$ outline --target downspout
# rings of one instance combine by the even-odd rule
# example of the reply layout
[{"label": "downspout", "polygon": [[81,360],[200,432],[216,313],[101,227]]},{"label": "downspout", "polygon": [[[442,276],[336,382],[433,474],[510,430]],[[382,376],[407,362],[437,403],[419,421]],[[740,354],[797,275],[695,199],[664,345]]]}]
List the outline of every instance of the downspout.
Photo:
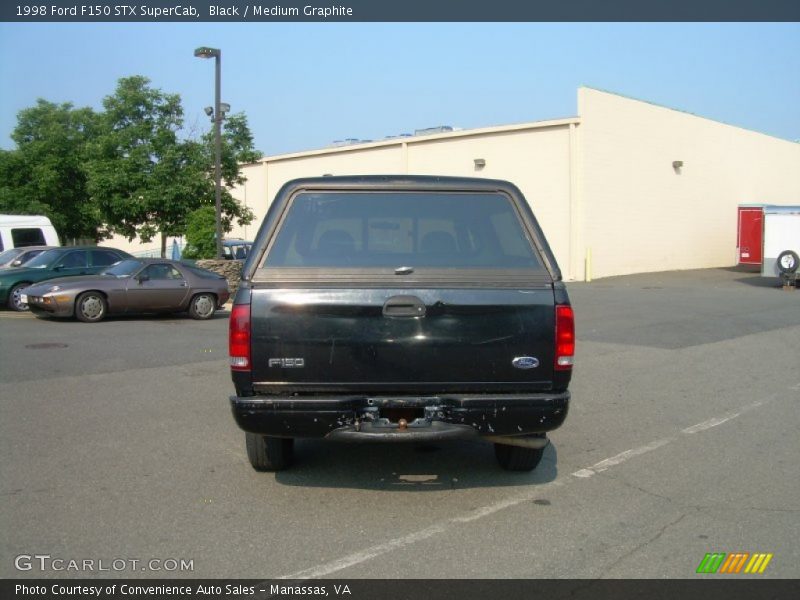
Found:
[{"label": "downspout", "polygon": [[568,189],[569,201],[569,248],[568,279],[576,280],[580,271],[579,256],[580,215],[578,197],[578,181],[577,164],[578,160],[576,123],[572,121],[569,125],[569,185]]}]

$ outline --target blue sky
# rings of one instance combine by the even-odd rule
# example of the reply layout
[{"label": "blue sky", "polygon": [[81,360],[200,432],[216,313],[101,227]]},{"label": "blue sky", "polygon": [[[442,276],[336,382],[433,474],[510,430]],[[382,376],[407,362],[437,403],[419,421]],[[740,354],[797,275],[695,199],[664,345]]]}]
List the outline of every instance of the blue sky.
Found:
[{"label": "blue sky", "polygon": [[150,78],[154,86],[182,97],[188,129],[199,132],[211,126],[202,109],[213,103],[213,62],[192,57],[193,49],[204,44],[223,49],[222,100],[248,116],[258,150],[271,154],[318,148],[342,138],[376,139],[442,124],[470,128],[564,117],[576,115],[576,90],[581,84],[604,89],[787,139],[800,140],[800,24],[715,23],[587,24],[508,23],[498,24],[398,23],[394,24],[276,23],[172,23],[31,24],[1,23],[0,32],[0,148],[13,148],[10,136],[19,110],[34,104],[37,98],[99,108],[103,97],[113,92],[117,78],[139,74]]}]

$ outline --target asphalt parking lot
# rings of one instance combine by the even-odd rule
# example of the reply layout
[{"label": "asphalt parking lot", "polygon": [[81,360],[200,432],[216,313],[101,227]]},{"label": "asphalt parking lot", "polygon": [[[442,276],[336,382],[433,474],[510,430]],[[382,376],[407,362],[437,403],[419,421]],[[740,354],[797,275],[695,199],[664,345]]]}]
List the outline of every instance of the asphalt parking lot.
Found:
[{"label": "asphalt parking lot", "polygon": [[[564,426],[553,434],[542,464],[533,474],[508,473],[497,468],[490,444],[461,442],[434,446],[350,445],[308,441],[297,444],[297,467],[279,474],[258,474],[248,466],[243,437],[231,418],[227,397],[233,392],[227,369],[227,314],[202,323],[185,317],[120,318],[89,325],[71,321],[47,321],[5,311],[0,314],[0,530],[0,577],[102,577],[371,578],[692,578],[706,552],[773,553],[765,573],[727,577],[800,577],[800,435],[800,291],[782,291],[775,283],[731,268],[610,278],[568,286],[576,311],[578,342],[571,412]],[[104,573],[15,567],[15,557],[37,554],[68,560],[127,560],[125,568]],[[144,570],[130,560],[192,560],[192,571]]]}]

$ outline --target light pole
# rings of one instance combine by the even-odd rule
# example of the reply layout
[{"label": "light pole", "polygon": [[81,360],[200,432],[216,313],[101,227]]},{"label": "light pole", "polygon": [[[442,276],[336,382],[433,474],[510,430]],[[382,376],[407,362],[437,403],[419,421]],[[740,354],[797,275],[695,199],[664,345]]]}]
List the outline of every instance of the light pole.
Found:
[{"label": "light pole", "polygon": [[212,119],[214,123],[215,151],[215,188],[216,252],[218,260],[223,258],[221,207],[221,123],[224,117],[221,107],[221,50],[208,47],[200,47],[194,50],[194,57],[207,58],[215,58],[215,102]]}]

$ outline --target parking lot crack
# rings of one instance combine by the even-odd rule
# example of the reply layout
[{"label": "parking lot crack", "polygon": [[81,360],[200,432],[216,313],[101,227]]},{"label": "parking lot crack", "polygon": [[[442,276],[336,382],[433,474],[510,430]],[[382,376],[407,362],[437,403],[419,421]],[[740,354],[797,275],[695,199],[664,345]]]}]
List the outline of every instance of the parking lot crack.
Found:
[{"label": "parking lot crack", "polygon": [[629,551],[619,557],[610,565],[605,570],[608,577],[612,577],[611,572],[614,568],[639,551],[643,548],[657,541],[670,528],[676,525],[686,517],[687,513],[682,513],[678,518],[664,525],[649,539],[639,544]]},{"label": "parking lot crack", "polygon": [[664,500],[671,503],[676,502],[674,498],[657,493],[640,486],[639,486],[619,477],[610,476],[610,478],[631,489],[635,490],[652,497]]},{"label": "parking lot crack", "polygon": [[725,508],[718,505],[695,504],[684,502],[672,497],[657,493],[618,477],[611,477],[615,481],[631,489],[642,493],[652,497],[666,501],[682,509],[698,511]]}]

